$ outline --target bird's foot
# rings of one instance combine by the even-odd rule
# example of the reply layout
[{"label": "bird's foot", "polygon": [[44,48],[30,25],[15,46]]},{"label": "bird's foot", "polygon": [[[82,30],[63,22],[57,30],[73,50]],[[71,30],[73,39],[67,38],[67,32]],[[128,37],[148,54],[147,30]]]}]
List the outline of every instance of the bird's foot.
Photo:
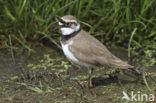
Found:
[{"label": "bird's foot", "polygon": [[88,80],[88,88],[92,88],[93,86],[92,81]]},{"label": "bird's foot", "polygon": [[81,87],[86,88],[92,88],[93,86],[92,82],[91,82],[87,80],[80,80],[82,81],[77,81],[77,82]]}]

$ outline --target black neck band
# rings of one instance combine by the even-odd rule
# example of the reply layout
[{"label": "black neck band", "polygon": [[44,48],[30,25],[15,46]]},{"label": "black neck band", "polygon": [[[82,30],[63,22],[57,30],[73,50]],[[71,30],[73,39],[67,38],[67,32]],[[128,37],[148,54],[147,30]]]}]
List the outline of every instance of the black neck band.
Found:
[{"label": "black neck band", "polygon": [[81,27],[79,30],[68,35],[61,35],[61,41],[67,40],[73,37],[78,34],[79,31],[80,33],[81,29]]}]

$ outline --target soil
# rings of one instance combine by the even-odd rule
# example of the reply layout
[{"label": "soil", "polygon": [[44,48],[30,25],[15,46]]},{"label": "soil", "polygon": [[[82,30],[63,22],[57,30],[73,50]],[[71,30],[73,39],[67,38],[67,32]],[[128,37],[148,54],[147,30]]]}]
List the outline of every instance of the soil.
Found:
[{"label": "soil", "polygon": [[[86,81],[88,77],[88,70],[81,67],[75,66],[68,61],[63,54],[60,49],[54,50],[53,48],[43,47],[38,46],[34,48],[35,52],[28,56],[27,52],[19,54],[20,53],[15,53],[15,64],[14,64],[10,51],[4,49],[0,49],[0,103],[125,103],[126,100],[122,100],[123,94],[123,90],[130,95],[132,91],[137,94],[139,90],[141,94],[150,94],[156,92],[156,83],[155,79],[151,78],[147,79],[148,84],[153,91],[152,92],[147,89],[147,87],[142,80],[138,80],[138,76],[134,75],[132,71],[126,71],[116,70],[112,68],[97,68],[94,70],[93,83],[93,88],[86,88]],[[62,65],[60,64],[63,60],[73,66],[68,67],[66,71],[60,73],[57,70],[65,68],[55,68],[54,72],[49,69],[36,70],[32,70],[26,65],[30,64],[36,64],[40,63],[39,61],[43,58],[44,54],[50,54],[52,59],[56,59],[61,58],[61,61],[57,61],[55,65]],[[127,60],[127,57],[122,56],[126,54],[126,52],[120,49],[113,49],[118,57],[123,58],[121,59]],[[154,72],[156,71],[153,66],[150,71]]]}]

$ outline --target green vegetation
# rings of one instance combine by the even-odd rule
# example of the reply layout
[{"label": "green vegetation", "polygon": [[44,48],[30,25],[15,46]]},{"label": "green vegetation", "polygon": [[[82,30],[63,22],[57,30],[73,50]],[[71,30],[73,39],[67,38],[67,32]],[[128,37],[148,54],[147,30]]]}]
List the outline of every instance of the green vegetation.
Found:
[{"label": "green vegetation", "polygon": [[[36,92],[40,94],[41,93],[45,93],[52,92],[49,82],[49,81],[53,80],[55,77],[58,78],[61,83],[59,84],[63,85],[63,81],[69,77],[70,76],[66,74],[67,70],[72,66],[67,62],[63,61],[62,58],[52,59],[49,54],[45,54],[43,58],[44,59],[42,59],[36,64],[28,64],[27,67],[29,69],[29,73],[25,75],[25,74],[22,74],[22,78],[24,79],[24,82],[21,82],[21,80],[19,79],[20,82],[18,82],[17,83],[18,85],[23,86],[24,86],[29,90]],[[27,76],[26,75],[30,75],[28,76],[32,78],[30,79],[26,78]],[[62,89],[58,87],[57,87],[56,89]],[[51,77],[53,74],[53,79]],[[53,84],[52,82],[51,84]],[[43,79],[45,80],[42,80]]]},{"label": "green vegetation", "polygon": [[[61,16],[69,14],[75,15],[82,23],[87,25],[86,29],[92,33],[96,35],[100,35],[105,42],[109,40],[118,44],[128,43],[133,31],[135,30],[135,34],[132,39],[130,43],[138,46],[142,46],[144,44],[148,41],[154,40],[156,33],[156,14],[155,10],[156,2],[155,0],[125,0],[127,1],[119,0],[106,0],[100,1],[94,0],[63,0],[65,1],[59,0],[42,0],[40,1],[36,0],[30,1],[32,0],[10,0],[12,1],[6,0],[7,1],[0,0],[0,24],[1,22],[0,29],[1,36],[0,42],[1,48],[9,47],[9,39],[8,35],[11,35],[12,42],[15,49],[19,47],[23,47],[28,49],[32,47],[30,41],[37,41],[42,35],[40,34],[45,34],[49,33],[48,29],[56,26],[56,22],[55,17],[56,15]],[[55,34],[51,37],[54,41],[58,41],[56,38],[57,34]]]},{"label": "green vegetation", "polygon": [[148,58],[142,61],[143,64],[148,59],[150,62],[150,66],[154,65],[156,60],[155,58],[156,44],[156,11],[155,13],[156,1],[154,0],[125,0],[106,0],[100,1],[94,0],[63,0],[65,1],[59,0],[42,0],[40,1],[36,0],[30,1],[32,0],[10,0],[12,1],[6,0],[7,1],[0,0],[0,10],[1,8],[0,15],[0,48],[12,48],[13,50],[25,48],[31,53],[33,51],[31,47],[34,42],[41,42],[40,39],[45,35],[51,33],[53,34],[49,40],[58,46],[58,39],[59,35],[55,33],[50,32],[50,30],[57,26],[57,22],[55,19],[56,15],[61,16],[69,14],[76,16],[82,24],[83,28],[87,30],[92,34],[101,40],[104,44],[113,45],[120,45],[128,47],[128,57],[138,57],[133,59],[134,62],[140,55],[146,58]]},{"label": "green vegetation", "polygon": [[[73,92],[75,92],[74,88],[79,89],[79,91],[76,95],[78,99],[79,100],[83,103],[86,101],[90,102],[93,101],[95,102],[100,100],[97,95],[97,94],[91,96],[91,98],[85,89],[86,83],[84,80],[87,80],[88,77],[86,70],[81,68],[84,74],[81,74],[79,70],[79,74],[77,74],[77,70],[73,70],[75,69],[67,62],[63,60],[64,59],[59,57],[54,59],[53,59],[51,55],[47,54],[45,54],[43,58],[36,63],[34,64],[29,64],[27,65],[27,69],[29,69],[29,73],[26,74],[19,78],[17,77],[12,77],[11,81],[16,83],[16,86],[23,87],[30,91],[31,96],[32,95],[31,93],[39,94],[40,95],[49,94],[53,97],[57,96],[56,97],[55,101],[60,102],[70,101],[70,102],[75,98]],[[99,85],[99,86],[95,87],[92,91],[95,90],[95,93],[100,93],[102,91],[102,96],[104,96],[104,98],[113,98],[112,101],[114,101],[113,103],[117,101],[121,101],[122,93],[120,92],[125,91],[128,93],[131,93],[130,89],[136,93],[141,90],[141,93],[153,93],[155,90],[155,81],[152,81],[147,78],[146,79],[147,75],[143,74],[143,78],[145,85],[138,83],[138,80],[129,76],[124,79],[129,79],[129,81],[133,81],[133,83],[126,81],[122,80],[123,78],[120,80],[121,76],[125,76],[124,75],[122,71],[117,72],[116,74],[114,69],[109,69],[105,71],[104,70],[103,68],[99,68],[94,70],[95,75],[93,76],[96,78],[103,78],[103,81],[97,80],[96,79],[95,85]],[[115,80],[115,77],[110,78],[109,77],[110,74],[115,74],[115,76],[118,75],[120,78]],[[63,100],[58,99],[57,95],[60,95],[60,91],[64,96],[61,97],[65,99]],[[71,94],[67,94],[72,96],[72,97],[71,101],[67,95],[66,97],[66,93],[70,90]],[[109,86],[104,86],[107,84],[100,86],[100,84],[100,83],[104,83],[110,81]],[[130,102],[129,100],[125,100],[125,102]],[[110,95],[108,96],[105,94],[109,93]],[[151,78],[155,77],[152,74]],[[76,75],[73,75],[75,71]],[[100,90],[99,92],[100,87],[102,89],[101,91]],[[82,90],[84,92],[81,94]],[[84,96],[79,96],[80,94]],[[68,91],[65,90],[68,89]],[[132,94],[128,95],[131,96],[131,95]],[[29,78],[26,77],[28,76]],[[115,82],[114,84],[112,83]]]},{"label": "green vegetation", "polygon": [[[58,25],[55,19],[56,16],[61,16],[69,14],[76,16],[80,21],[84,29],[88,31],[102,42],[107,45],[114,45],[123,47],[128,48],[128,56],[134,64],[134,65],[142,67],[143,74],[142,77],[146,86],[147,90],[151,93],[155,92],[155,83],[154,79],[149,80],[144,73],[148,68],[154,66],[156,63],[156,0],[0,0],[0,48],[6,48],[12,52],[12,58],[14,51],[18,52],[21,50],[28,50],[29,54],[33,52],[33,44],[41,43],[46,41],[41,41],[42,37],[46,35],[52,33],[51,38],[47,38],[52,42],[59,47],[59,35],[50,31]],[[56,100],[61,93],[66,96],[68,93],[63,91],[69,91],[72,93],[68,95],[81,100],[77,102],[86,101],[93,102],[93,100],[98,97],[98,95],[105,94],[103,98],[107,97],[109,102],[109,94],[116,92],[113,96],[122,94],[118,93],[125,89],[130,87],[129,84],[125,85],[119,83],[119,87],[117,85],[112,86],[110,82],[110,87],[103,86],[100,92],[101,94],[97,92],[100,88],[94,90],[97,95],[94,95],[93,98],[89,98],[90,92],[87,94],[85,94],[87,90],[84,91],[84,88],[81,88],[81,84],[72,81],[86,78],[86,75],[75,75],[76,73],[69,80],[68,69],[73,66],[67,62],[66,62],[61,58],[55,58],[51,59],[50,55],[46,55],[36,64],[28,64],[29,72],[24,74],[19,78],[16,76],[12,78],[14,84],[14,80],[20,87],[25,87],[29,90],[42,94],[52,92]],[[109,76],[101,74],[94,76],[97,77],[101,77],[105,78]],[[138,87],[131,86],[139,90],[142,85],[140,83]],[[149,76],[151,75],[155,77],[156,76],[156,72],[152,72]],[[110,72],[110,74],[114,72],[110,70],[108,73]],[[145,87],[141,88],[146,91]],[[72,73],[75,71],[73,69]],[[104,93],[102,92],[104,89]],[[56,97],[55,92],[57,95]]]}]

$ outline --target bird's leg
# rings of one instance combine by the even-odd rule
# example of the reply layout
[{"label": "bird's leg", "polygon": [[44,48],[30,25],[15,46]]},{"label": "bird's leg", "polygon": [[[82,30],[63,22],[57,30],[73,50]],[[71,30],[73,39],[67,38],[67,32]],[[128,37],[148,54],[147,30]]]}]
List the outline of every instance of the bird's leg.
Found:
[{"label": "bird's leg", "polygon": [[89,74],[88,83],[88,87],[92,87],[93,86],[92,83],[92,78],[93,68],[89,69]]}]

